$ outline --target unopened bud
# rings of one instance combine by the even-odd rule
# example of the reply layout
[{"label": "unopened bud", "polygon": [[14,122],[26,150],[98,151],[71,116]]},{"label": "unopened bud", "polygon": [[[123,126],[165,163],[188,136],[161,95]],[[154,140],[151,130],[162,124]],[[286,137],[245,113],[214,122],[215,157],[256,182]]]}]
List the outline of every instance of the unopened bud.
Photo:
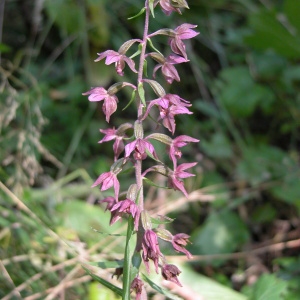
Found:
[{"label": "unopened bud", "polygon": [[156,228],[155,231],[157,234],[157,235],[159,238],[169,242],[171,242],[173,238],[173,235],[168,230],[161,228]]},{"label": "unopened bud", "polygon": [[147,230],[151,230],[152,228],[152,224],[151,219],[147,211],[143,210],[141,213],[141,219],[142,225],[145,231]]},{"label": "unopened bud", "polygon": [[134,201],[136,200],[137,194],[137,184],[134,184],[130,185],[130,186],[127,192],[126,198],[131,200]]},{"label": "unopened bud", "polygon": [[144,135],[144,132],[143,127],[141,121],[137,120],[136,122],[135,120],[134,127],[134,132],[136,139],[143,139]]}]

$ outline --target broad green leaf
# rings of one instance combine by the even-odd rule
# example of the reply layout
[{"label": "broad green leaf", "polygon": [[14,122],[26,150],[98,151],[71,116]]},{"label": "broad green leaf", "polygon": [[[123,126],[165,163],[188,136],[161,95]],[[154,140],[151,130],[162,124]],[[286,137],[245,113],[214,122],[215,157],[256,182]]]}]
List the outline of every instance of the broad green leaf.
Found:
[{"label": "broad green leaf", "polygon": [[87,268],[83,266],[81,267],[95,280],[103,285],[108,288],[115,293],[120,296],[122,296],[123,290],[118,287],[105,280],[98,276],[94,274]]},{"label": "broad green leaf", "polygon": [[300,1],[290,0],[285,0],[284,3],[284,12],[286,15],[288,19],[288,20],[297,31],[298,36],[300,33],[300,20],[299,16],[300,8]]},{"label": "broad green leaf", "polygon": [[273,274],[263,274],[254,285],[252,290],[252,294],[250,298],[250,300],[283,300],[284,296],[287,292],[288,283],[278,278]]},{"label": "broad green leaf", "polygon": [[[240,67],[234,67],[225,69],[221,72],[220,77],[221,81],[216,82],[220,90],[220,99],[226,107],[230,113],[237,117],[246,117],[251,115],[257,107],[261,107],[263,110],[268,111],[269,107],[275,100],[274,95],[270,89],[262,85],[256,83],[251,76],[247,67],[242,66]],[[247,93],[244,91],[252,91]]]},{"label": "broad green leaf", "polygon": [[220,213],[212,212],[206,220],[202,228],[193,233],[191,238],[192,244],[190,247],[192,254],[211,254],[230,253],[234,251],[239,247],[246,243],[249,238],[249,232],[246,226],[236,213],[229,211],[225,211]]},{"label": "broad green leaf", "polygon": [[212,300],[247,300],[247,298],[242,294],[207,277],[195,272],[191,268],[186,265],[180,265],[179,268],[182,272],[179,276],[179,279],[183,286],[189,289],[197,295],[199,295],[199,299]]},{"label": "broad green leaf", "polygon": [[89,284],[88,299],[89,300],[119,300],[122,299],[110,290],[108,289],[103,289],[102,286],[101,288],[97,282],[92,282]]},{"label": "broad green leaf", "polygon": [[[263,10],[256,13],[250,15],[249,22],[250,27],[253,27],[254,33],[250,35],[245,38],[245,42],[249,45],[261,50],[265,50],[273,49],[278,53],[289,58],[300,58],[300,35],[293,35],[283,24],[278,21],[277,16],[277,12],[273,11]],[[293,15],[297,14],[296,11]]]}]

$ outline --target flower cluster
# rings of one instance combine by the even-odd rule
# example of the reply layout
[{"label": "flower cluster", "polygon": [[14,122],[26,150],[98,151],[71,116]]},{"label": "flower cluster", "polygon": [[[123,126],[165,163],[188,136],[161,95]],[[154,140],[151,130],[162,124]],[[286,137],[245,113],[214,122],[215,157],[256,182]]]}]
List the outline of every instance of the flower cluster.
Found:
[{"label": "flower cluster", "polygon": [[[137,85],[126,82],[119,82],[106,89],[102,87],[94,87],[82,95],[88,95],[89,102],[103,101],[102,109],[108,124],[119,103],[117,94],[121,89],[128,87],[132,89],[132,97],[126,107],[134,100],[137,105],[137,119],[134,124],[126,123],[119,126],[100,130],[104,136],[98,143],[113,141],[114,162],[109,172],[102,173],[91,187],[99,186],[102,192],[112,188],[115,196],[109,196],[99,202],[106,203],[106,208],[111,214],[110,225],[125,218],[133,224],[133,233],[137,233],[136,253],[140,253],[141,258],[145,265],[147,272],[151,270],[149,262],[153,262],[156,273],[160,271],[163,278],[182,286],[177,277],[181,272],[175,265],[167,264],[165,258],[160,249],[159,243],[160,239],[167,241],[176,252],[180,252],[191,258],[191,254],[186,248],[189,236],[183,233],[173,234],[161,226],[155,227],[152,223],[148,212],[144,209],[143,198],[143,184],[147,177],[149,172],[159,173],[167,177],[168,187],[181,192],[188,198],[188,193],[182,180],[195,175],[185,171],[195,166],[197,162],[177,164],[182,155],[180,148],[190,143],[196,143],[200,141],[187,135],[181,135],[173,138],[163,133],[152,133],[144,135],[143,123],[153,113],[158,110],[157,123],[163,126],[174,136],[176,128],[175,118],[179,114],[193,114],[190,110],[191,103],[175,94],[166,93],[163,87],[156,80],[156,74],[160,69],[167,84],[171,84],[175,81],[179,82],[180,78],[175,65],[188,62],[184,40],[195,37],[199,33],[193,30],[197,25],[183,24],[174,29],[161,29],[152,33],[148,33],[149,16],[154,15],[154,9],[159,6],[166,15],[176,12],[181,14],[182,8],[189,8],[186,0],[145,0],[145,8],[141,11],[145,13],[145,28],[143,38],[130,40],[121,45],[118,51],[108,50],[98,54],[97,62],[105,59],[106,66],[114,63],[118,75],[123,76],[127,65],[132,72],[137,73]],[[128,164],[132,164],[135,170],[135,182],[128,187],[127,193],[120,193],[119,175],[126,169]],[[165,57],[153,45],[152,39],[159,35],[167,36],[172,53]],[[144,289],[144,285],[138,273],[131,280],[131,285],[122,288],[136,292],[136,299],[140,299]],[[170,168],[160,160],[153,144],[153,139],[165,145],[172,167]],[[144,73],[145,63],[150,58],[158,64],[153,68],[152,79],[148,79]],[[155,165],[143,171],[142,162],[147,158],[154,161]],[[156,96],[151,100],[145,100],[149,97],[144,88],[148,84]],[[137,45],[137,50],[132,56],[128,54],[133,45]],[[133,58],[139,55],[138,69]],[[124,265],[123,272],[123,277],[128,275]],[[148,46],[156,51],[148,53]]]}]

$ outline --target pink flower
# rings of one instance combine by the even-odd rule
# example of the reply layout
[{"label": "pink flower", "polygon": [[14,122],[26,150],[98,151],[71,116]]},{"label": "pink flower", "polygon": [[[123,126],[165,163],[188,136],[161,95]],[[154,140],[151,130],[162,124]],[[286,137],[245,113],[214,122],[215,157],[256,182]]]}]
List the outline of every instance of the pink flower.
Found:
[{"label": "pink flower", "polygon": [[89,95],[88,99],[92,102],[105,100],[104,101],[102,109],[104,113],[106,116],[106,121],[109,122],[110,118],[111,115],[116,111],[117,107],[118,98],[113,94],[108,93],[104,88],[100,87],[95,87],[97,88],[93,88],[89,91],[82,94],[83,95]]},{"label": "pink flower", "polygon": [[183,184],[182,179],[190,177],[196,175],[183,171],[185,170],[195,166],[198,163],[196,162],[192,163],[185,163],[178,166],[174,168],[174,171],[169,172],[171,173],[168,179],[168,185],[175,190],[180,190],[187,198],[188,196]]},{"label": "pink flower", "polygon": [[169,154],[170,159],[173,161],[174,166],[178,165],[177,164],[177,158],[181,158],[182,152],[178,149],[185,146],[189,143],[192,142],[199,142],[199,140],[186,135],[182,135],[180,136],[179,136],[174,139],[173,140],[171,144],[167,149]]},{"label": "pink flower", "polygon": [[162,271],[162,275],[164,279],[175,283],[181,287],[183,287],[182,286],[177,277],[181,272],[175,265],[171,264],[167,264],[163,266],[161,270]]},{"label": "pink flower", "polygon": [[144,116],[143,115],[143,119],[145,119],[149,113],[150,109],[155,105],[157,105],[159,109],[160,113],[160,118],[156,121],[158,121],[162,120],[165,127],[174,134],[176,125],[175,120],[175,115],[180,114],[191,114],[193,113],[186,108],[189,106],[191,106],[191,104],[177,95],[173,94],[167,94],[162,97],[151,101],[150,102]]},{"label": "pink flower", "polygon": [[149,229],[150,230],[146,230],[142,241],[142,251],[143,249],[142,258],[143,260],[147,269],[148,273],[150,273],[149,264],[149,259],[150,259],[154,262],[156,273],[158,273],[158,267],[159,257],[162,256],[162,255],[159,248],[158,240],[157,236],[155,232]]},{"label": "pink flower", "polygon": [[92,186],[93,187],[95,187],[99,185],[101,186],[100,190],[103,191],[104,191],[112,187],[114,187],[115,197],[115,199],[118,199],[120,187],[120,184],[115,173],[111,171],[110,172],[106,172],[100,175],[97,180],[96,180]]},{"label": "pink flower", "polygon": [[113,215],[109,225],[113,224],[122,218],[123,214],[131,214],[134,219],[134,225],[136,232],[138,229],[140,215],[140,211],[138,207],[135,203],[135,202],[129,199],[126,199],[118,202],[110,209]]},{"label": "pink flower", "polygon": [[[179,12],[177,13],[181,14],[180,8],[172,6],[170,0],[160,0],[159,3],[161,7],[163,12],[167,15],[169,15],[174,11]],[[188,8],[188,6],[185,0],[181,0],[182,4],[183,5],[178,5],[183,8]]]},{"label": "pink flower", "polygon": [[188,239],[190,236],[184,233],[180,233],[175,235],[174,235],[171,242],[172,242],[173,248],[174,246],[175,251],[184,253],[186,254],[188,258],[192,258],[192,256],[190,252],[184,248],[187,244],[189,242]]},{"label": "pink flower", "polygon": [[125,55],[115,51],[111,50],[108,50],[101,53],[96,53],[100,56],[94,61],[97,62],[105,58],[106,58],[105,63],[107,65],[114,63],[115,63],[116,70],[119,75],[121,76],[125,75],[123,71],[125,67],[125,63],[127,63],[127,64],[133,72],[137,73],[137,71],[135,68],[135,64],[133,60]]},{"label": "pink flower", "polygon": [[137,277],[135,277],[132,282],[130,288],[131,292],[133,289],[136,293],[136,298],[134,299],[139,300],[141,299],[142,292],[142,289],[144,285],[144,284],[141,279],[140,279]]},{"label": "pink flower", "polygon": [[160,67],[162,69],[162,73],[166,81],[170,84],[172,84],[173,80],[176,80],[178,83],[180,80],[180,78],[178,73],[175,67],[174,68],[174,64],[177,64],[187,62],[188,60],[182,57],[175,55],[170,55],[165,59],[164,63],[156,65],[153,71],[153,76],[155,79],[155,74]]},{"label": "pink flower", "polygon": [[125,156],[126,158],[130,156],[130,155],[134,150],[134,159],[138,160],[142,160],[146,158],[147,156],[146,150],[150,153],[155,157],[157,157],[155,150],[152,144],[145,139],[137,139],[132,142],[126,145],[125,148]]},{"label": "pink flower", "polygon": [[183,40],[192,38],[198,35],[199,33],[191,29],[197,27],[197,25],[194,25],[185,23],[179,26],[174,30],[175,36],[170,38],[169,42],[172,50],[175,53],[182,56],[186,59],[187,59],[187,57],[185,45],[182,41]]},{"label": "pink flower", "polygon": [[115,141],[113,145],[114,156],[115,162],[124,149],[124,143],[123,139],[127,137],[126,136],[125,131],[130,128],[132,128],[132,124],[126,123],[120,126],[117,130],[113,127],[114,128],[104,129],[100,129],[101,133],[105,134],[105,135],[102,140],[99,141],[99,143],[107,142],[112,140],[116,140]]}]

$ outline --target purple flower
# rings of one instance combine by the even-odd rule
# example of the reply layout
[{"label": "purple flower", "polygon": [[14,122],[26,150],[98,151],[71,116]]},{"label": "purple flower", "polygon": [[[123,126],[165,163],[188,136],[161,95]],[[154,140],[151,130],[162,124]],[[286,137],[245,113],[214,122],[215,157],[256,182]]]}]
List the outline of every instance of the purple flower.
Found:
[{"label": "purple flower", "polygon": [[158,240],[157,236],[155,232],[149,229],[150,230],[146,230],[142,241],[142,251],[143,249],[142,258],[143,260],[147,269],[148,273],[150,273],[149,264],[149,259],[151,259],[154,263],[156,272],[158,273],[158,268],[159,256],[163,256],[162,255],[159,248]]},{"label": "purple flower", "polygon": [[[159,3],[161,7],[163,12],[167,15],[169,15],[174,11],[179,12],[177,13],[181,14],[180,8],[172,6],[170,0],[160,0]],[[185,0],[181,0],[182,4],[181,5],[177,5],[183,8],[188,8],[188,6]]]},{"label": "purple flower", "polygon": [[187,59],[187,57],[185,45],[182,41],[183,40],[192,38],[198,35],[199,33],[191,29],[197,27],[197,25],[194,25],[185,23],[174,29],[175,36],[170,38],[169,42],[172,50],[175,53],[182,56],[186,59]]},{"label": "purple flower", "polygon": [[100,87],[95,87],[97,88],[93,88],[89,91],[82,94],[83,95],[89,95],[88,100],[92,102],[105,100],[104,101],[102,109],[104,113],[106,116],[106,121],[109,122],[110,118],[111,115],[116,111],[117,107],[118,98],[113,94],[109,94],[104,88]]},{"label": "purple flower", "polygon": [[155,74],[160,67],[162,69],[162,73],[166,81],[170,84],[172,84],[173,80],[176,80],[178,83],[180,80],[180,78],[178,73],[176,69],[173,65],[176,64],[187,62],[188,60],[182,57],[175,55],[170,55],[165,59],[164,63],[160,63],[157,65],[155,67],[153,71],[153,76],[155,79]]},{"label": "purple flower", "polygon": [[112,187],[114,187],[115,199],[118,199],[120,188],[120,184],[115,173],[111,171],[110,172],[106,172],[100,175],[97,180],[96,180],[92,186],[93,187],[100,185],[101,185],[100,191],[104,191]]},{"label": "purple flower", "polygon": [[158,121],[162,120],[165,127],[174,134],[176,125],[175,120],[175,115],[180,114],[191,114],[193,113],[186,108],[189,106],[191,106],[191,104],[177,95],[173,94],[167,94],[162,97],[151,101],[150,102],[144,116],[143,115],[143,119],[145,119],[149,113],[150,109],[155,105],[157,105],[159,109],[160,113],[160,118],[156,121]]},{"label": "purple flower", "polygon": [[107,206],[105,210],[105,211],[109,210],[110,212],[112,208],[117,202],[115,198],[111,196],[109,196],[105,198],[104,199],[99,201],[100,203],[104,202],[107,203]]},{"label": "purple flower", "polygon": [[125,156],[126,158],[130,156],[130,155],[134,150],[134,159],[138,160],[142,160],[146,158],[147,156],[146,150],[150,153],[155,157],[157,157],[155,150],[152,144],[145,139],[139,139],[139,138],[130,143],[125,146]]},{"label": "purple flower", "polygon": [[171,173],[168,179],[168,183],[169,187],[173,188],[174,190],[178,190],[182,191],[185,196],[188,197],[188,195],[185,189],[183,184],[182,179],[190,177],[196,175],[183,171],[190,168],[196,165],[198,163],[196,162],[192,163],[185,163],[178,166],[174,168],[174,171],[171,171]]},{"label": "purple flower", "polygon": [[135,277],[132,282],[130,288],[131,291],[133,291],[133,289],[136,293],[136,298],[134,299],[139,300],[140,300],[142,293],[142,289],[144,285],[144,284],[141,279],[140,279],[137,277]]},{"label": "purple flower", "polygon": [[100,129],[100,132],[104,134],[106,134],[105,135],[102,140],[99,141],[99,143],[107,142],[112,140],[116,140],[115,141],[113,145],[114,157],[115,162],[124,149],[124,143],[123,139],[126,138],[125,131],[126,130],[122,130],[121,126],[127,125],[127,129],[128,128],[130,127],[126,124],[122,124],[117,130],[113,127],[114,128],[104,129]]},{"label": "purple flower", "polygon": [[170,159],[173,161],[174,166],[178,165],[177,164],[177,158],[181,158],[182,152],[178,149],[185,146],[189,143],[192,142],[199,142],[199,140],[186,135],[182,135],[180,136],[179,136],[174,139],[173,140],[171,144],[167,149],[169,154]]},{"label": "purple flower", "polygon": [[105,58],[106,58],[105,63],[107,65],[114,63],[115,63],[116,70],[119,75],[123,77],[124,73],[123,71],[125,67],[125,63],[127,63],[127,64],[133,72],[137,73],[137,70],[135,69],[135,65],[134,61],[125,55],[115,51],[111,50],[108,50],[101,53],[96,53],[100,56],[94,61],[97,62]]},{"label": "purple flower", "polygon": [[182,286],[177,277],[181,272],[175,265],[171,264],[167,264],[163,266],[161,270],[162,271],[162,275],[164,279],[175,283],[181,287],[183,287]]},{"label": "purple flower", "polygon": [[172,242],[173,248],[174,246],[175,251],[184,253],[186,254],[188,258],[192,258],[192,256],[190,252],[184,248],[187,244],[189,242],[188,240],[190,236],[184,233],[180,233],[175,235],[174,235],[171,242]]},{"label": "purple flower", "polygon": [[134,219],[134,225],[136,232],[138,229],[140,215],[140,211],[138,207],[135,203],[135,202],[129,199],[128,199],[123,200],[118,202],[110,209],[113,215],[109,225],[111,225],[118,221],[118,220],[122,218],[123,214],[131,214]]}]

